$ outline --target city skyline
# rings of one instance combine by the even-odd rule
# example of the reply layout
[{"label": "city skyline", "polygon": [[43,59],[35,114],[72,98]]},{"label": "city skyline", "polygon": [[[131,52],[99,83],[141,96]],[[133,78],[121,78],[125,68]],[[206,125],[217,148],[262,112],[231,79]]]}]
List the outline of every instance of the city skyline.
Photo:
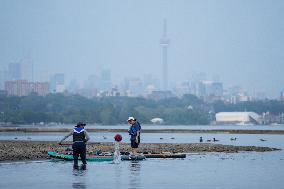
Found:
[{"label": "city skyline", "polygon": [[82,83],[91,75],[96,74],[103,69],[111,69],[113,80],[120,81],[127,77],[142,76],[149,73],[160,79],[162,78],[161,51],[159,41],[162,31],[161,26],[165,17],[169,22],[168,33],[172,40],[170,51],[168,55],[169,64],[169,80],[171,85],[189,79],[191,75],[204,72],[211,76],[219,75],[224,86],[239,85],[252,94],[256,91],[265,92],[269,98],[278,98],[284,87],[284,79],[282,75],[283,65],[283,25],[280,24],[283,16],[284,2],[275,0],[273,4],[265,1],[239,1],[235,2],[221,1],[177,1],[173,4],[169,1],[147,1],[139,2],[121,1],[100,2],[86,1],[80,4],[74,1],[53,1],[40,3],[30,0],[25,2],[13,1],[1,1],[0,12],[1,31],[0,36],[0,70],[6,68],[8,64],[29,57],[33,63],[35,80],[47,80],[54,73],[64,73],[68,82],[75,78]]}]

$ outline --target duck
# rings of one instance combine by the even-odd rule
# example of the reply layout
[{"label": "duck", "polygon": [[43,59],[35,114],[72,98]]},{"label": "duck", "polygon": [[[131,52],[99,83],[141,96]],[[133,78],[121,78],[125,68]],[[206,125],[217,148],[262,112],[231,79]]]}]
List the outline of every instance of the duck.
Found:
[{"label": "duck", "polygon": [[176,139],[173,137],[169,138],[172,139]]},{"label": "duck", "polygon": [[260,141],[267,141],[264,139],[260,139]]},{"label": "duck", "polygon": [[103,139],[107,139],[107,137],[103,136]]},{"label": "duck", "polygon": [[161,141],[163,138],[160,138]]},{"label": "duck", "polygon": [[236,141],[238,139],[236,137],[234,138],[229,139],[232,141]]},{"label": "duck", "polygon": [[214,142],[217,142],[220,141],[214,138],[213,139]]},{"label": "duck", "polygon": [[211,142],[210,138],[209,140],[208,138],[207,142]]}]

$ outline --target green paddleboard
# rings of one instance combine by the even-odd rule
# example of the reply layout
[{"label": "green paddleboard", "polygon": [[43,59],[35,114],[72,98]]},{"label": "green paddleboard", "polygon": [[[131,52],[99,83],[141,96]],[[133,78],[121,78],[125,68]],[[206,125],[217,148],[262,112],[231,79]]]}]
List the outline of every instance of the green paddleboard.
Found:
[{"label": "green paddleboard", "polygon": [[[86,160],[89,161],[112,161],[114,160],[113,156],[103,156],[91,155],[87,155]],[[53,158],[66,160],[69,161],[73,161],[73,155],[62,154],[55,152],[51,152],[53,151],[49,152],[48,151],[48,155]],[[80,157],[79,158],[80,160]]]}]

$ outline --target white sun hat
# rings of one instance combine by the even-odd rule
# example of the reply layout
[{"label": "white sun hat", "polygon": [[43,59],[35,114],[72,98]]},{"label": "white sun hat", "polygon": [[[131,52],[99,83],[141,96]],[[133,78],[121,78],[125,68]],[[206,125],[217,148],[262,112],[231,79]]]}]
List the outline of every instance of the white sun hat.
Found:
[{"label": "white sun hat", "polygon": [[133,117],[129,117],[127,121],[131,121],[131,120],[135,121],[136,119]]}]

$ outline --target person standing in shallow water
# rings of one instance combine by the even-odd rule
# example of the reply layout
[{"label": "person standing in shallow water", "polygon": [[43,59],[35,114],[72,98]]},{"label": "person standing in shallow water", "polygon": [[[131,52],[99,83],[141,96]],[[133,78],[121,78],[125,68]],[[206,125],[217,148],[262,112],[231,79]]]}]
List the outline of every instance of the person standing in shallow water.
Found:
[{"label": "person standing in shallow water", "polygon": [[73,146],[72,144],[73,154],[74,164],[73,168],[75,169],[79,169],[78,162],[79,155],[81,157],[82,165],[82,169],[85,170],[87,162],[86,161],[86,142],[90,139],[88,134],[86,130],[83,128],[87,125],[85,123],[81,122],[79,122],[70,133],[69,133],[59,142],[60,146],[62,142],[70,136],[72,135],[73,137]]},{"label": "person standing in shallow water", "polygon": [[137,149],[140,143],[141,126],[139,122],[133,117],[129,117],[127,121],[131,125],[128,131],[128,132],[131,137],[130,137],[132,152],[133,154],[137,154]]}]

